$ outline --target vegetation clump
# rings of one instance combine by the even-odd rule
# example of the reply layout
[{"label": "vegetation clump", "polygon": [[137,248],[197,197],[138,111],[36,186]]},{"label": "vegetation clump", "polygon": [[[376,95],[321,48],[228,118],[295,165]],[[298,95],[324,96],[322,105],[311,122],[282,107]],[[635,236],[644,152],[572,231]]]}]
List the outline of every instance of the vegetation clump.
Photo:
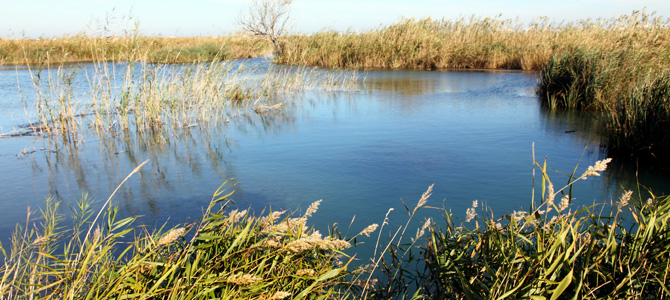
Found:
[{"label": "vegetation clump", "polygon": [[173,64],[176,63],[196,63],[218,61],[220,61],[234,57],[227,49],[211,44],[207,44],[202,46],[183,48],[165,48],[157,50],[149,54],[147,60],[148,62]]},{"label": "vegetation clump", "polygon": [[670,39],[668,21],[642,11],[636,11],[629,15],[624,15],[617,19],[586,20],[566,23],[552,23],[546,18],[539,18],[525,25],[517,19],[506,19],[499,15],[494,17],[464,17],[456,20],[412,19],[404,19],[394,24],[362,32],[352,30],[342,33],[327,31],[309,35],[294,35],[285,37],[285,50],[277,58],[278,62],[288,64],[314,65],[328,68],[383,69],[437,69],[460,68],[541,70],[553,56],[575,49],[588,49],[611,50],[630,45],[657,50],[665,48]]},{"label": "vegetation clump", "polygon": [[600,204],[576,209],[571,205],[573,185],[603,172],[610,159],[597,162],[581,175],[569,174],[567,185],[556,191],[548,175],[546,165],[537,164],[542,174],[542,188],[540,201],[533,200],[528,211],[518,211],[496,218],[490,209],[481,208],[481,216],[477,213],[478,201],[474,201],[463,222],[458,223],[451,212],[444,212],[444,223],[431,226],[430,240],[420,248],[420,255],[406,256],[414,249],[401,247],[395,256],[404,255],[410,259],[392,259],[393,267],[384,270],[403,268],[403,272],[385,271],[385,277],[376,289],[391,292],[378,299],[398,298],[429,299],[635,299],[667,299],[670,295],[669,284],[670,268],[670,197],[659,197],[652,194],[649,199],[636,198],[631,191],[623,191],[618,200],[609,204]]},{"label": "vegetation clump", "polygon": [[2,250],[6,260],[0,270],[0,297],[8,299],[114,299],[125,298],[158,299],[322,299],[335,294],[341,285],[351,259],[344,256],[341,251],[351,246],[351,240],[341,240],[335,232],[325,236],[306,224],[307,220],[317,211],[319,202],[312,204],[303,215],[282,217],[286,211],[272,212],[260,218],[245,210],[230,209],[230,195],[219,188],[200,221],[176,227],[166,232],[159,231],[149,234],[146,229],[132,225],[135,218],[116,219],[116,208],[93,212],[90,201],[84,199],[72,208],[74,226],[63,226],[63,216],[58,213],[60,203],[48,200],[40,222],[33,221],[30,213],[25,227],[17,226],[9,254]]},{"label": "vegetation clump", "polygon": [[670,163],[670,138],[670,85],[670,52],[667,46],[670,40],[667,35],[669,23],[639,12],[627,19],[620,19],[622,26],[611,30],[617,29],[619,36],[611,46],[584,45],[553,55],[541,71],[538,87],[538,94],[550,109],[573,109],[590,111],[601,120],[603,132],[608,139],[608,147],[611,154],[621,157],[629,157],[640,161],[666,164]]},{"label": "vegetation clump", "polygon": [[[442,225],[428,218],[409,241],[404,240],[412,219],[420,209],[433,208],[427,205],[433,186],[429,187],[413,209],[407,208],[407,224],[388,230],[390,240],[382,240],[382,231],[389,226],[388,212],[381,226],[372,224],[353,237],[343,239],[334,226],[326,236],[305,223],[316,213],[321,201],[314,202],[302,215],[276,211],[257,217],[248,211],[231,208],[230,195],[220,188],[214,195],[202,218],[196,222],[150,233],[144,227],[133,227],[134,217],[117,220],[117,208],[107,208],[114,193],[96,214],[86,197],[72,206],[72,225],[63,225],[64,217],[58,213],[61,203],[48,200],[40,220],[35,220],[29,212],[25,226],[17,226],[9,253],[2,248],[5,261],[0,270],[0,297],[16,299],[106,299],[111,298],[180,299],[242,298],[247,299],[462,299],[521,298],[544,299],[665,299],[669,296],[670,256],[670,198],[652,195],[646,200],[634,196],[633,191],[623,191],[617,202],[574,209],[573,184],[603,173],[611,159],[604,159],[579,174],[567,174],[568,183],[558,190],[550,180],[546,165],[535,162],[541,173],[541,193],[534,192],[529,209],[495,217],[493,212],[475,200],[460,224],[446,208]],[[376,231],[380,232],[370,264],[353,267],[354,255],[345,253],[357,240]]]}]

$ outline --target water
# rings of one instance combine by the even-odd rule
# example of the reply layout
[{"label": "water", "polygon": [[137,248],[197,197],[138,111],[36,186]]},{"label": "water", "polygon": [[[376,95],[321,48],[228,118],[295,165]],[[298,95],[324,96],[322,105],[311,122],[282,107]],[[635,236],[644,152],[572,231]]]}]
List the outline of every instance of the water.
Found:
[{"label": "water", "polygon": [[[390,208],[396,209],[390,214],[391,227],[403,223],[407,217],[402,201],[412,208],[429,185],[436,184],[428,205],[448,208],[461,220],[474,199],[491,207],[497,216],[528,207],[531,193],[533,144],[537,160],[548,159],[549,168],[569,174],[579,162],[578,174],[596,161],[606,157],[595,121],[590,117],[572,113],[552,113],[544,110],[534,92],[538,74],[518,72],[451,72],[373,71],[366,74],[352,90],[332,92],[311,91],[286,95],[286,108],[279,114],[258,115],[250,111],[224,124],[209,127],[197,126],[182,132],[162,131],[111,136],[86,135],[76,147],[29,136],[0,139],[0,238],[6,241],[15,224],[25,222],[26,208],[37,209],[49,195],[70,204],[84,193],[102,202],[137,165],[146,160],[151,161],[124,185],[114,199],[122,216],[141,215],[139,222],[150,226],[173,225],[194,220],[200,216],[217,188],[224,182],[235,191],[233,198],[238,208],[251,208],[258,213],[265,209],[303,210],[315,200],[325,200],[311,222],[324,232],[329,224],[338,223],[340,230],[352,235],[371,223],[381,223]],[[32,111],[25,109],[17,90],[17,82],[21,87],[25,98],[29,99],[30,79],[28,70],[0,69],[0,125],[5,133],[24,123]],[[621,187],[632,188],[635,183],[635,166],[615,162],[603,176],[590,178],[575,187],[576,204],[610,201],[620,195]],[[640,181],[661,194],[669,192],[668,175],[660,171],[640,170]],[[425,217],[440,219],[440,211],[426,209],[415,219],[420,225]],[[560,173],[549,171],[557,186],[568,180]],[[80,91],[85,91],[84,80],[76,79]],[[267,62],[252,61],[265,67]]]}]

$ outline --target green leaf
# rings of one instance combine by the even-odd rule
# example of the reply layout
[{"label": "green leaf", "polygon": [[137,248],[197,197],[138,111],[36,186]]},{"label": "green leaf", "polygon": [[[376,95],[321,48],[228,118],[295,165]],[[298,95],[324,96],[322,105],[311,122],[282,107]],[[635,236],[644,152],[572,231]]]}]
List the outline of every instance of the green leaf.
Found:
[{"label": "green leaf", "polygon": [[552,295],[550,299],[551,300],[555,300],[559,298],[564,291],[565,291],[572,281],[573,277],[573,271],[571,270],[568,274],[558,285],[556,289],[552,291]]}]

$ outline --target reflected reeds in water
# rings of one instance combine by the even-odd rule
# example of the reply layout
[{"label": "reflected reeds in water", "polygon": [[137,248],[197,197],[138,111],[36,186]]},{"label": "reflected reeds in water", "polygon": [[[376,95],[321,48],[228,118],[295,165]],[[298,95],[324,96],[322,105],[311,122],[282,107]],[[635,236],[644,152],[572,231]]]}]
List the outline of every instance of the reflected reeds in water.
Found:
[{"label": "reflected reeds in water", "polygon": [[[212,191],[218,186],[198,187],[201,182],[220,184],[230,179],[236,194],[243,198],[245,186],[233,179],[237,177],[234,161],[230,157],[237,145],[235,136],[256,135],[271,135],[291,127],[294,119],[291,109],[284,108],[259,114],[252,111],[241,113],[234,120],[224,123],[201,125],[184,128],[163,127],[146,130],[123,130],[100,135],[88,135],[76,141],[56,138],[40,139],[45,151],[38,151],[24,156],[21,161],[29,163],[31,177],[36,186],[34,198],[29,200],[26,204],[36,207],[41,205],[40,200],[46,195],[67,203],[71,203],[85,193],[96,199],[102,199],[111,193],[130,171],[145,160],[150,160],[138,173],[136,178],[122,187],[117,197],[122,215],[143,215],[141,222],[151,223],[172,218],[181,222],[186,217],[197,216],[201,206],[206,204]],[[230,136],[231,130],[236,135]],[[191,203],[183,203],[184,199]]]}]

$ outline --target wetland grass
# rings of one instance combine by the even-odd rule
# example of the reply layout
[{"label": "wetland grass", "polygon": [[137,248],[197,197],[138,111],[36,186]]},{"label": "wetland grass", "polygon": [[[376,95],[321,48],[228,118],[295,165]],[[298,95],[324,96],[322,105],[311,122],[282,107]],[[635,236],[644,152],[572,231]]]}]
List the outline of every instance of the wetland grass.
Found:
[{"label": "wetland grass", "polygon": [[609,151],[613,155],[646,163],[670,164],[670,104],[670,48],[660,49],[650,48],[644,45],[629,45],[608,51],[576,49],[554,56],[542,70],[538,90],[538,94],[550,109],[573,109],[590,111],[601,121],[602,131],[607,139]]},{"label": "wetland grass", "polygon": [[[444,221],[430,226],[430,239],[416,250],[412,259],[410,247],[398,247],[390,266],[383,269],[387,280],[382,280],[374,291],[393,291],[379,295],[376,299],[642,299],[667,299],[670,295],[670,227],[670,198],[653,195],[646,199],[634,195],[634,191],[623,191],[618,200],[579,208],[571,204],[574,185],[604,171],[610,159],[605,159],[586,169],[583,174],[563,174],[568,183],[560,189],[554,186],[547,171],[547,164],[535,163],[541,174],[541,191],[532,199],[527,211],[515,212],[498,217],[486,206],[480,209],[477,201],[467,210],[465,220],[459,222],[450,211],[444,210]],[[388,276],[388,274],[405,274],[405,276]],[[635,194],[642,195],[639,189]]]},{"label": "wetland grass", "polygon": [[[605,159],[579,173],[563,174],[568,183],[561,188],[555,187],[546,163],[535,162],[539,174],[538,191],[533,190],[528,210],[495,217],[494,212],[475,201],[460,223],[447,209],[442,208],[443,222],[426,219],[421,227],[411,223],[418,210],[436,208],[428,205],[432,192],[431,185],[413,208],[405,206],[408,214],[406,223],[396,228],[389,225],[389,210],[381,225],[372,224],[353,237],[343,237],[333,225],[325,236],[306,223],[316,212],[321,201],[314,202],[302,214],[277,211],[257,215],[246,210],[233,209],[230,194],[222,187],[215,192],[201,219],[169,229],[134,226],[135,217],[119,219],[110,197],[97,212],[92,207],[97,205],[85,197],[71,206],[70,220],[59,214],[61,202],[49,199],[37,218],[29,209],[25,225],[17,225],[9,249],[1,248],[6,261],[0,268],[0,297],[16,299],[209,299],[213,298],[260,299],[465,299],[520,298],[543,299],[668,299],[670,274],[670,198],[652,195],[647,200],[624,190],[616,201],[577,208],[572,204],[574,184],[605,172],[610,159]],[[378,231],[374,253],[370,258],[356,257],[351,246]],[[355,268],[354,260],[371,262]]]},{"label": "wetland grass", "polygon": [[109,200],[97,213],[93,210],[91,201],[84,198],[71,207],[73,225],[64,225],[64,216],[59,213],[60,202],[49,200],[37,219],[29,212],[25,226],[17,226],[8,253],[2,248],[5,259],[0,271],[0,296],[4,299],[251,299],[324,299],[341,294],[352,258],[344,255],[341,250],[351,247],[352,238],[343,240],[335,231],[324,236],[307,224],[308,219],[317,211],[319,201],[312,205],[302,215],[288,214],[284,211],[271,212],[261,216],[255,216],[246,210],[231,209],[230,198],[231,194],[220,189],[215,193],[201,220],[163,231],[134,226],[135,218],[116,219],[117,209],[109,206]]},{"label": "wetland grass", "polygon": [[297,93],[313,89],[328,91],[350,87],[356,82],[356,72],[326,72],[310,67],[287,67],[269,64],[258,66],[237,61],[216,61],[187,64],[152,64],[144,62],[111,62],[103,51],[91,65],[61,65],[52,66],[45,62],[28,67],[32,81],[31,89],[21,88],[25,95],[23,101],[27,113],[28,125],[2,136],[21,134],[60,135],[70,140],[75,139],[79,132],[101,134],[119,132],[128,130],[147,131],[162,127],[178,129],[228,122],[249,111],[264,113],[282,108],[281,98],[290,93]]},{"label": "wetland grass", "polygon": [[310,65],[332,68],[377,69],[436,69],[459,68],[540,70],[553,55],[575,48],[610,50],[629,42],[654,48],[665,47],[670,39],[670,31],[667,21],[644,12],[637,12],[610,20],[588,20],[566,23],[551,23],[547,18],[540,18],[526,25],[515,19],[506,19],[499,16],[488,18],[472,17],[455,20],[404,19],[394,24],[363,32],[351,31],[340,33],[326,31],[310,35],[287,36],[283,53],[277,59],[279,63]]},{"label": "wetland grass", "polygon": [[100,61],[102,56],[108,61],[140,61],[156,63],[188,63],[239,58],[248,58],[262,56],[271,53],[271,47],[261,40],[243,36],[213,37],[157,37],[135,36],[116,36],[106,37],[82,35],[35,39],[0,39],[0,65],[37,65],[47,60],[52,64],[88,62]]},{"label": "wetland grass", "polygon": [[486,69],[513,69],[541,71],[538,94],[551,109],[574,109],[591,111],[602,120],[602,130],[607,138],[610,154],[643,162],[670,165],[670,108],[668,89],[670,67],[670,21],[642,10],[616,19],[587,20],[565,23],[551,23],[546,19],[539,19],[526,25],[515,19],[470,17],[456,20],[404,19],[397,23],[361,33],[352,31],[342,34],[334,32],[322,32],[311,35],[286,36],[283,52],[275,60],[285,64],[312,65],[338,69],[461,69],[465,68]]}]

